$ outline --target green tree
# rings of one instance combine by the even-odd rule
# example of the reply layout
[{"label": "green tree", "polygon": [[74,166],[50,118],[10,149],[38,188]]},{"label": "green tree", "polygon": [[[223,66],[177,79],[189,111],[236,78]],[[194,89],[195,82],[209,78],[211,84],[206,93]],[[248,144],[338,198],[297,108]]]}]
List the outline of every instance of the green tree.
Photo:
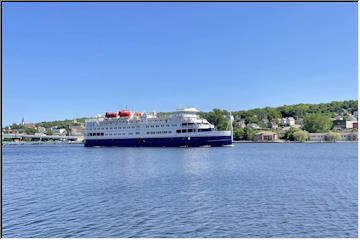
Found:
[{"label": "green tree", "polygon": [[32,135],[38,132],[38,130],[36,129],[29,128],[25,128],[25,133],[29,135]]},{"label": "green tree", "polygon": [[296,118],[296,119],[304,117],[309,109],[309,104],[297,104],[290,107],[290,115]]},{"label": "green tree", "polygon": [[244,129],[244,134],[245,132],[244,136],[244,139],[247,140],[253,140],[255,133],[253,129],[247,127],[245,128]]},{"label": "green tree", "polygon": [[259,121],[258,117],[255,115],[249,115],[245,118],[246,120],[246,124],[252,123],[256,123],[256,125]]},{"label": "green tree", "polygon": [[290,128],[285,134],[284,138],[287,140],[291,141],[295,141],[295,137],[294,134],[296,131],[294,128],[290,127]]},{"label": "green tree", "polygon": [[245,131],[244,128],[235,128],[233,134],[234,140],[243,140],[245,135]]},{"label": "green tree", "polygon": [[330,132],[326,138],[327,141],[334,142],[340,139],[340,134],[336,132]]},{"label": "green tree", "polygon": [[10,128],[13,129],[23,129],[24,127],[20,124],[19,124],[14,123],[10,125]]},{"label": "green tree", "polygon": [[304,128],[305,130],[311,133],[328,132],[331,127],[332,122],[331,121],[330,117],[327,115],[322,114],[318,113],[314,113],[306,115],[303,120]]},{"label": "green tree", "polygon": [[299,142],[305,142],[307,140],[308,136],[307,132],[305,131],[300,130],[296,131],[293,135],[295,140]]},{"label": "green tree", "polygon": [[276,109],[272,108],[269,108],[268,110],[268,114],[267,116],[269,121],[274,121],[272,122],[278,123],[278,119],[282,117],[280,116],[282,116],[280,111]]},{"label": "green tree", "polygon": [[52,131],[51,130],[47,130],[46,135],[53,135]]},{"label": "green tree", "polygon": [[227,115],[227,112],[219,109],[213,109],[213,111],[208,113],[203,113],[200,115],[209,121],[209,122],[215,126],[216,130],[226,130],[228,127],[228,122],[225,116]]},{"label": "green tree", "polygon": [[278,108],[278,109],[280,112],[283,118],[284,117],[290,117],[291,106],[285,105]]}]

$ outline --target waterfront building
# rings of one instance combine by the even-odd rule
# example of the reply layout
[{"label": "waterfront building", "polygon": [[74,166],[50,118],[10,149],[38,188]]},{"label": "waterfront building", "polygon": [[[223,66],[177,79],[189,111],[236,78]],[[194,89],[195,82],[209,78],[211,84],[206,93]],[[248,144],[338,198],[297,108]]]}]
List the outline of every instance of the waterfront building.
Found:
[{"label": "waterfront building", "polygon": [[346,121],[346,129],[353,129],[354,123],[356,123],[355,127],[356,125],[357,127],[357,121]]},{"label": "waterfront building", "polygon": [[36,128],[35,124],[31,123],[24,123],[23,126],[25,128],[36,129]]},{"label": "waterfront building", "polygon": [[276,133],[269,131],[264,131],[257,133],[254,137],[254,141],[273,141],[278,140],[278,135]]},{"label": "waterfront building", "polygon": [[44,127],[39,126],[38,128],[37,126],[37,128],[40,134],[41,133],[45,133],[46,132],[46,128]]},{"label": "waterfront building", "polygon": [[334,120],[343,120],[343,116],[339,115],[336,115],[334,118]]},{"label": "waterfront building", "polygon": [[288,117],[287,120],[287,125],[290,126],[294,126],[295,124],[295,119],[292,117]]},{"label": "waterfront building", "polygon": [[286,126],[287,124],[286,118],[281,118],[280,121],[280,125],[282,126]]},{"label": "waterfront building", "polygon": [[340,135],[340,140],[343,141],[357,141],[358,139],[358,133],[356,132],[341,132]]},{"label": "waterfront building", "polygon": [[333,123],[333,129],[336,130],[341,130],[346,128],[346,120],[334,120]]},{"label": "waterfront building", "polygon": [[36,129],[36,128],[35,124],[31,123],[25,123],[24,118],[24,117],[22,117],[21,125],[25,128],[27,128]]},{"label": "waterfront building", "polygon": [[[339,132],[340,136],[340,139],[337,140],[344,141],[357,141],[358,139],[358,133],[355,131],[351,132]],[[308,141],[327,141],[329,137],[329,133],[308,133]]]},{"label": "waterfront building", "polygon": [[293,117],[289,117],[287,118],[282,118],[280,122],[281,125],[284,126],[291,126],[295,125],[295,119]]},{"label": "waterfront building", "polygon": [[84,127],[80,126],[72,126],[70,129],[70,135],[73,136],[83,136],[84,134]]},{"label": "waterfront building", "polygon": [[51,131],[53,134],[54,135],[65,136],[67,134],[67,130],[63,128],[57,129],[59,128],[52,128]]},{"label": "waterfront building", "polygon": [[326,141],[326,139],[328,135],[328,133],[308,133],[308,141]]}]

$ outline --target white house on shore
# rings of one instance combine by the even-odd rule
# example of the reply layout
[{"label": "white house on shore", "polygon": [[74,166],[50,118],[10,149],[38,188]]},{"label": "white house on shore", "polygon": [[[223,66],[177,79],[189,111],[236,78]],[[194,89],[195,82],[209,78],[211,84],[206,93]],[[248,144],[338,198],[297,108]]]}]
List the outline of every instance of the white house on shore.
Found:
[{"label": "white house on shore", "polygon": [[57,129],[59,128],[52,128],[51,131],[53,134],[54,135],[65,136],[67,134],[67,130],[63,128]]},{"label": "white house on shore", "polygon": [[46,132],[46,128],[44,127],[39,126],[38,128],[37,126],[37,128],[40,134],[41,133],[45,133]]},{"label": "white house on shore", "polygon": [[287,118],[282,118],[280,121],[280,125],[285,126],[291,126],[295,125],[295,119],[293,117],[289,117]]}]

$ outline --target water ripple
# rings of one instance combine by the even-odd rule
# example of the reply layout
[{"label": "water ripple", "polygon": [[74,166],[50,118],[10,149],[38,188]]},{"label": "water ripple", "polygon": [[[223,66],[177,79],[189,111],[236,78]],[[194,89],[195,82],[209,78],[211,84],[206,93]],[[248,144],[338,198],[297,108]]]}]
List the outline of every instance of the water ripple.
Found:
[{"label": "water ripple", "polygon": [[358,228],[357,203],[357,144],[243,144],[230,148],[163,148],[159,149],[139,148],[84,148],[80,146],[4,146],[3,152],[3,237],[357,237]]}]

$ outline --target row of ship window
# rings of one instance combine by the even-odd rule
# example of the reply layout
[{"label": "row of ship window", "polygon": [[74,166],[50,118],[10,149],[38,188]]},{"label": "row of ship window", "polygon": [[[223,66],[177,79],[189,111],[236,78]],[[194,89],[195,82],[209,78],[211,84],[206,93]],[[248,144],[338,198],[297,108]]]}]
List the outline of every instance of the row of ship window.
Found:
[{"label": "row of ship window", "polygon": [[[106,134],[108,133],[104,133],[100,132],[102,133],[89,133],[86,135],[91,136],[110,136],[115,135],[113,136],[120,135],[127,135],[124,133],[112,133]],[[165,134],[169,133],[169,134],[173,132],[171,131],[160,131],[156,132],[146,132],[146,134]],[[138,135],[141,133],[139,132],[134,133],[137,135]],[[133,133],[128,133],[128,135],[133,135]]]},{"label": "row of ship window", "polygon": [[[127,135],[124,133],[106,133],[100,132],[102,133],[89,133],[86,135],[91,136],[111,136],[115,135],[113,136],[120,135],[118,136],[123,135]],[[139,132],[134,133],[137,135],[138,135],[141,133]],[[133,133],[128,133],[128,135],[133,135]]]},{"label": "row of ship window", "polygon": [[163,134],[172,133],[172,131],[159,131],[155,132],[146,132],[146,134]]},{"label": "row of ship window", "polygon": [[[196,132],[200,132],[211,131],[211,128],[207,128],[209,129],[180,129],[176,130],[176,133]],[[105,134],[101,132],[102,133],[97,132],[99,133],[89,133],[86,135],[91,136],[104,136],[121,135],[127,135],[124,133],[105,133]],[[167,134],[167,133],[171,134],[173,132],[171,131],[159,131],[155,132],[146,132],[146,134]],[[138,135],[141,133],[139,132],[134,133],[137,135]],[[133,133],[128,133],[128,135],[133,135]]]},{"label": "row of ship window", "polygon": [[[151,128],[158,127],[165,127],[165,125],[150,125],[150,126],[146,126],[146,128],[150,128],[151,127]],[[170,125],[174,127],[175,126],[177,126],[177,124],[171,124],[173,125]],[[170,127],[170,126],[169,124],[166,124],[166,127]]]},{"label": "row of ship window", "polygon": [[[135,128],[135,126],[129,126],[125,127],[112,127],[108,128],[108,127],[103,128],[105,127],[99,128],[101,127],[95,128],[89,128],[89,130],[106,130],[111,129],[109,130],[116,129],[126,129]],[[149,126],[146,126],[146,128],[162,127],[165,127],[165,125],[153,125]],[[166,127],[170,127],[169,123],[168,125],[167,123]],[[140,128],[140,126],[136,126],[136,128]],[[171,125],[174,126],[178,126],[175,124]]]},{"label": "row of ship window", "polygon": [[[116,129],[126,129],[135,128],[135,126],[130,127],[130,126],[126,127],[112,127],[108,128],[108,127],[103,128],[105,127],[99,128],[101,127],[95,128],[89,128],[89,130],[106,130],[111,129],[109,130]],[[136,127],[139,128],[139,126]]]},{"label": "row of ship window", "polygon": [[180,133],[193,132],[202,132],[211,131],[211,128],[206,128],[208,129],[182,129],[176,130],[176,133]]}]

